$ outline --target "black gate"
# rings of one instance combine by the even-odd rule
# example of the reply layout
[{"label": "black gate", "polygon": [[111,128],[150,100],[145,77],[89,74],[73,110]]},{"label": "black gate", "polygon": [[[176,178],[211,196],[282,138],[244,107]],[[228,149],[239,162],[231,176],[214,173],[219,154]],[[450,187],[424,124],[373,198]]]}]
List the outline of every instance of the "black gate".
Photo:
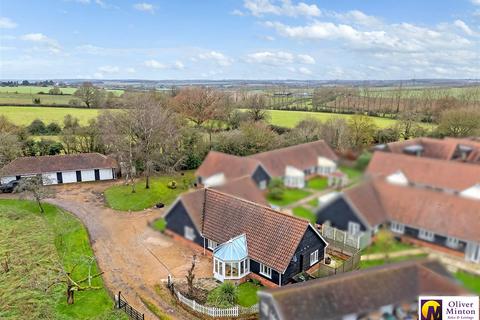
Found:
[{"label": "black gate", "polygon": [[56,173],[57,177],[57,182],[58,184],[62,184],[63,182],[63,177],[62,172],[58,172]]},{"label": "black gate", "polygon": [[124,310],[124,312],[128,315],[130,319],[137,320],[144,320],[145,318],[143,313],[141,313],[128,304],[128,302],[121,296],[121,292],[119,290],[118,297],[118,298],[116,302],[116,308]]},{"label": "black gate", "polygon": [[95,177],[95,181],[101,180],[100,179],[100,173],[99,169],[95,169],[94,172]]},{"label": "black gate", "polygon": [[77,182],[81,182],[82,180],[82,176],[81,171],[76,171],[76,178]]}]

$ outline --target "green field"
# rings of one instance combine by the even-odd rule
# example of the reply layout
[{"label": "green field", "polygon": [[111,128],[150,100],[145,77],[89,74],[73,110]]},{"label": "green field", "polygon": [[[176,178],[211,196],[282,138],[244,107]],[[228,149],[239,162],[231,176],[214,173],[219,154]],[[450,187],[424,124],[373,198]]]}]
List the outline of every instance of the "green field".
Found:
[{"label": "green field", "polygon": [[[17,87],[0,87],[0,105],[30,105],[34,104],[33,99],[40,99],[40,105],[48,106],[63,105],[69,105],[72,99],[77,100],[82,104],[73,94],[78,89],[73,87],[66,87],[60,88],[63,94],[61,95],[48,95],[49,90],[53,88],[52,86],[48,87],[34,86],[19,86]],[[106,90],[113,93],[118,96],[123,93],[123,90]]]},{"label": "green field", "polygon": [[[92,285],[102,287],[98,290],[80,291],[75,293],[75,304],[67,305],[65,292],[66,288],[63,284],[50,286],[56,282],[65,278],[57,270],[63,269],[71,272],[73,266],[77,265],[72,274],[73,279],[77,281],[88,276],[88,267],[84,260],[94,256],[89,241],[87,232],[79,220],[67,213],[51,205],[45,204],[45,214],[40,214],[36,203],[30,201],[14,200],[0,200],[0,224],[2,228],[2,235],[0,239],[0,252],[1,262],[8,254],[10,271],[4,272],[3,267],[0,272],[0,319],[123,319],[123,315],[113,311],[113,301],[103,287],[102,277],[92,278]],[[92,276],[98,272],[95,261],[92,265]]]},{"label": "green field", "polygon": [[16,125],[29,125],[34,119],[39,119],[47,123],[53,122],[62,123],[65,115],[70,114],[80,120],[81,125],[86,125],[88,121],[93,118],[96,118],[100,111],[99,109],[73,108],[40,107],[24,107],[0,106],[0,114],[5,116]]}]

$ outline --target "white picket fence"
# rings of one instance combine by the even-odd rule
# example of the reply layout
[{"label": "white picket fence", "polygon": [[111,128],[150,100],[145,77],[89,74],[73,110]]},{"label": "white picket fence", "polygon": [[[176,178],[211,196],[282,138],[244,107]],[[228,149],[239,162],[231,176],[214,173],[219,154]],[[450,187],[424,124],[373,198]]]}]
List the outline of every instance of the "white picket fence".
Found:
[{"label": "white picket fence", "polygon": [[240,306],[237,306],[229,308],[220,308],[205,306],[200,304],[193,300],[189,299],[182,295],[179,291],[175,289],[175,293],[180,302],[186,305],[195,311],[212,317],[237,317],[241,315],[248,315],[258,313],[259,309],[258,308],[258,303],[248,308]]},{"label": "white picket fence", "polygon": [[331,244],[335,244],[338,246],[347,246],[359,250],[363,249],[371,243],[371,237],[368,233],[362,232],[355,235],[352,235],[347,232],[338,229],[333,227],[326,224],[323,224],[321,228],[321,234],[325,237],[327,241],[334,242]]}]

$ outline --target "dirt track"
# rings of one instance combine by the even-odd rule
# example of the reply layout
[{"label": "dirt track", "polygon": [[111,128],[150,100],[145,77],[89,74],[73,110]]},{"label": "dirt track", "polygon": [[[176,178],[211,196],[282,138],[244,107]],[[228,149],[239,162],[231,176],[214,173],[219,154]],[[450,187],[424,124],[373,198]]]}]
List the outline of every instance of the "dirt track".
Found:
[{"label": "dirt track", "polygon": [[[99,265],[104,274],[104,281],[109,290],[113,293],[120,291],[134,307],[145,313],[148,318],[155,319],[154,315],[150,313],[140,300],[140,296],[153,302],[174,318],[190,319],[193,317],[171,306],[168,302],[161,299],[155,293],[153,287],[158,284],[170,274],[177,278],[184,276],[190,264],[193,252],[190,248],[175,242],[170,238],[155,231],[149,227],[148,223],[161,215],[162,211],[158,209],[135,213],[118,212],[105,207],[101,193],[111,184],[103,183],[79,184],[56,187],[57,191],[56,198],[47,201],[73,213],[84,223],[88,230],[94,251]],[[201,256],[197,264],[196,273],[197,278],[211,276],[211,266],[207,257]]]}]

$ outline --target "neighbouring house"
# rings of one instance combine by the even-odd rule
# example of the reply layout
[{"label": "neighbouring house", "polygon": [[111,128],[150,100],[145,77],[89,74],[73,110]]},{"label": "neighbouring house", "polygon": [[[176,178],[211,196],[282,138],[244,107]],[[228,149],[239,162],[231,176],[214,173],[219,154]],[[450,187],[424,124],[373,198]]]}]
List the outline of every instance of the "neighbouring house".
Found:
[{"label": "neighbouring house", "polygon": [[407,155],[381,152],[375,152],[366,170],[367,175],[384,178],[390,183],[395,184],[420,188],[427,188],[462,196],[476,198],[480,200],[480,170],[479,166],[471,163],[448,161],[430,158],[412,157]]},{"label": "neighbouring house", "polygon": [[176,236],[180,236],[197,244],[206,252],[211,252],[213,257],[212,271],[213,277],[220,281],[229,280],[241,282],[249,278],[256,278],[266,285],[273,286],[281,286],[290,282],[293,276],[314,267],[323,260],[327,243],[318,232],[308,221],[278,212],[266,206],[248,200],[257,197],[257,192],[252,193],[251,188],[244,189],[243,194],[238,196],[234,196],[212,188],[206,188],[182,195],[168,210],[164,216],[167,224],[167,232]]},{"label": "neighbouring house", "polygon": [[1,183],[3,184],[13,180],[18,180],[21,178],[41,175],[44,184],[48,185],[70,183],[116,179],[116,174],[118,167],[116,160],[110,157],[97,153],[83,153],[79,154],[59,155],[47,156],[25,157],[18,158],[12,161],[1,169]]},{"label": "neighbouring house", "polygon": [[210,151],[199,168],[195,173],[197,183],[206,187],[212,187],[221,185],[225,183],[229,180],[245,176],[249,176],[257,185],[261,190],[266,189],[271,177],[259,161],[214,151]]},{"label": "neighbouring house", "polygon": [[248,175],[256,182],[260,189],[265,189],[272,177],[281,178],[287,187],[298,188],[303,188],[307,177],[311,175],[319,175],[328,176],[337,171],[337,164],[338,158],[331,148],[322,140],[317,141],[269,151],[245,157],[235,156],[214,151],[209,152],[202,164],[195,173],[198,183],[204,186],[209,187],[221,185],[230,179]]},{"label": "neighbouring house", "polygon": [[444,160],[469,162],[471,163],[480,164],[480,141],[475,139],[447,138],[442,139],[426,138],[417,138],[413,139],[377,145],[374,150],[389,152],[397,154],[406,154],[420,157],[433,158]]},{"label": "neighbouring house", "polygon": [[396,235],[406,241],[413,242],[459,256],[463,256],[467,261],[480,263],[480,200],[470,198],[426,188],[421,188],[390,183],[386,180],[377,178],[368,180],[339,194],[329,202],[318,209],[317,216],[317,223],[330,225],[352,234],[363,233],[372,235],[381,225],[389,227]]},{"label": "neighbouring house", "polygon": [[418,315],[418,298],[423,295],[428,296],[438,295],[442,296],[471,295],[467,290],[458,285],[448,272],[439,262],[427,260],[418,260],[386,265],[359,271],[354,271],[329,277],[291,285],[285,287],[259,291],[258,296],[260,297],[259,312],[260,319],[265,320],[323,319],[327,320],[386,319],[416,319]]}]

